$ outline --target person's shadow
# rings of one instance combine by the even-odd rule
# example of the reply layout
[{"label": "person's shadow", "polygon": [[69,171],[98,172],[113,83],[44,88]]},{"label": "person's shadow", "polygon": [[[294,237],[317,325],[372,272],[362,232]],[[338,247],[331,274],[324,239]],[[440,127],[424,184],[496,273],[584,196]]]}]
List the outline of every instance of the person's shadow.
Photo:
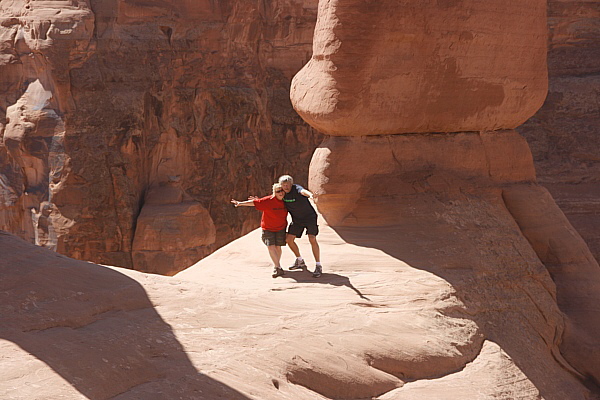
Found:
[{"label": "person's shadow", "polygon": [[[198,372],[175,335],[170,325],[161,318],[142,286],[135,280],[110,268],[68,258],[43,248],[37,247],[5,232],[0,231],[0,337],[17,345],[26,352],[45,363],[78,391],[89,399],[121,398],[126,399],[248,399],[244,395],[226,385]],[[27,385],[43,385],[35,391],[37,398],[46,398],[42,380],[36,378],[32,372],[24,369],[22,374],[31,378]],[[27,388],[16,389],[20,392]]]},{"label": "person's shadow", "polygon": [[313,283],[326,284],[334,286],[344,286],[351,289],[361,298],[368,301],[372,301],[361,293],[362,292],[353,285],[348,277],[333,273],[324,273],[318,278],[313,277],[311,273],[305,269],[302,270],[288,271],[286,270],[282,278],[292,279],[299,283]]}]

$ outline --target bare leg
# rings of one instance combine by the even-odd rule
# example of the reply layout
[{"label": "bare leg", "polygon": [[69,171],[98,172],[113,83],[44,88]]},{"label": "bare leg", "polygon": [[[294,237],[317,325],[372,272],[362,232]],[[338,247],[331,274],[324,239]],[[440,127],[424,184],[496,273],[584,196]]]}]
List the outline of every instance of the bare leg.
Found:
[{"label": "bare leg", "polygon": [[268,248],[269,254],[276,268],[281,268],[280,264],[280,260],[282,252],[280,246],[270,245],[272,246],[268,246]]},{"label": "bare leg", "polygon": [[309,240],[315,260],[315,262],[320,262],[320,249],[315,235],[308,235]]},{"label": "bare leg", "polygon": [[297,257],[301,257],[298,245],[295,242],[296,235],[287,234],[286,239],[287,244],[292,251],[295,255]]}]

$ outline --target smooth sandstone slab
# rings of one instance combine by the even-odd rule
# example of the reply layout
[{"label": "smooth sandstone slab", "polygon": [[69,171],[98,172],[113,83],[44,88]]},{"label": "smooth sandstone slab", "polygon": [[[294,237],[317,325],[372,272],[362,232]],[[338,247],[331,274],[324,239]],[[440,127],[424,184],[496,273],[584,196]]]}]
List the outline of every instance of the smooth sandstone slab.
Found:
[{"label": "smooth sandstone slab", "polygon": [[303,119],[319,130],[331,135],[367,135],[418,132],[448,132],[511,129],[521,124],[537,111],[546,96],[547,84],[546,53],[546,2],[542,0],[516,0],[502,1],[474,0],[452,1],[390,0],[382,1],[334,0],[320,2],[311,60],[293,79],[291,91],[292,104]]},{"label": "smooth sandstone slab", "polygon": [[409,383],[403,387],[381,396],[379,400],[404,400],[443,399],[447,400],[513,398],[534,399],[541,398],[543,393],[528,379],[510,357],[496,344],[492,342],[485,342],[480,354],[476,360],[466,366],[462,371],[434,380]]},{"label": "smooth sandstone slab", "polygon": [[[78,398],[78,393],[89,398],[130,398],[239,399],[362,399],[413,393],[416,389],[434,392],[445,382],[449,382],[447,398],[472,398],[474,384],[487,394],[500,396],[509,386],[514,398],[587,399],[590,392],[570,373],[568,364],[561,361],[557,345],[564,328],[563,317],[556,304],[551,279],[502,206],[471,196],[427,207],[434,195],[420,195],[421,208],[406,216],[402,224],[386,228],[354,228],[334,229],[321,222],[320,242],[327,269],[319,280],[306,271],[288,271],[284,277],[272,280],[268,257],[257,230],[222,248],[176,277],[162,277],[72,260],[4,234],[0,235],[1,319],[7,323],[0,326],[0,371],[7,371],[7,379],[0,382],[0,392],[9,391],[14,399],[29,399],[32,392],[19,390],[38,384],[37,396]],[[307,238],[299,240],[300,248],[311,262]],[[283,263],[292,262],[292,253],[285,249]]]}]

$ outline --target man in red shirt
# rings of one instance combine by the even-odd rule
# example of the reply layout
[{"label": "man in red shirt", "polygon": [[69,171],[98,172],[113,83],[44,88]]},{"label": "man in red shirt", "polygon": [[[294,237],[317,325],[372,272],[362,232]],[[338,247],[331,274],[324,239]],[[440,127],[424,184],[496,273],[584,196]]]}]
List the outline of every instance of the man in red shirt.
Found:
[{"label": "man in red shirt", "polygon": [[231,200],[235,207],[242,206],[253,206],[262,212],[261,223],[261,228],[263,229],[262,240],[268,248],[269,254],[274,264],[273,278],[284,275],[284,271],[281,267],[280,262],[282,251],[281,247],[286,245],[287,210],[284,204],[283,199],[285,193],[280,183],[273,184],[273,194],[262,198],[251,198],[246,201]]}]

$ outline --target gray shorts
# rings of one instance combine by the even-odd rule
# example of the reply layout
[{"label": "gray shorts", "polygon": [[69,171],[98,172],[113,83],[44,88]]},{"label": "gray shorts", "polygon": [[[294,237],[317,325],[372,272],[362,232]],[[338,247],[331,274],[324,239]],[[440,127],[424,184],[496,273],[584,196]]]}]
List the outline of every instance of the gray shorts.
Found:
[{"label": "gray shorts", "polygon": [[262,232],[262,240],[265,245],[270,246],[274,245],[277,246],[286,246],[286,229],[284,229],[276,232],[264,230]]}]

